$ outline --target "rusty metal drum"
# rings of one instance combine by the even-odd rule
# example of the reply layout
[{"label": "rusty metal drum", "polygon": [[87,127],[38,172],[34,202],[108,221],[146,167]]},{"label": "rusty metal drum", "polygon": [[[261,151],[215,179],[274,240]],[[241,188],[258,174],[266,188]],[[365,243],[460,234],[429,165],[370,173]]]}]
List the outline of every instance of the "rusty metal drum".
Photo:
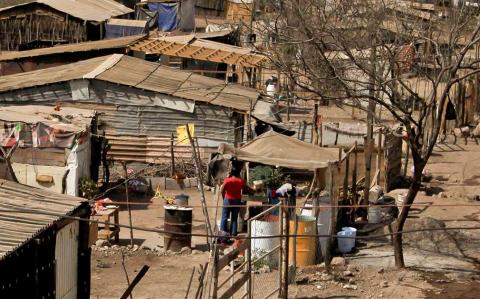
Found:
[{"label": "rusty metal drum", "polygon": [[164,230],[166,231],[164,235],[164,250],[170,250],[176,252],[180,251],[184,247],[191,247],[191,237],[192,227],[193,209],[191,208],[181,207],[171,205],[173,206],[164,206],[165,213],[164,222]]}]

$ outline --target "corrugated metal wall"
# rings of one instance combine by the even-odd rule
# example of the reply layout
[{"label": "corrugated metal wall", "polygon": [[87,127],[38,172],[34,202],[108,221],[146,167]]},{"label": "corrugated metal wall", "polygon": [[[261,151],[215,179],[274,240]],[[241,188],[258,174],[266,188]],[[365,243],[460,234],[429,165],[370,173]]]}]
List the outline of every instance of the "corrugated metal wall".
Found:
[{"label": "corrugated metal wall", "polygon": [[[234,113],[231,109],[202,103],[196,103],[194,113],[179,111],[153,105],[154,101],[158,94],[130,87],[99,81],[92,81],[89,87],[91,101],[73,101],[69,84],[56,84],[44,87],[27,89],[9,93],[0,94],[0,102],[17,105],[21,102],[28,104],[52,105],[61,101],[63,105],[95,110],[100,113],[98,120],[99,129],[105,132],[112,145],[109,155],[115,160],[127,161],[164,163],[170,160],[170,134],[175,134],[177,126],[193,122],[195,126],[195,136],[200,138],[200,152],[205,159],[208,152],[214,151],[219,142],[235,143],[235,129],[242,121],[242,115]],[[176,146],[175,151],[177,158],[191,158],[190,146]]]},{"label": "corrugated metal wall", "polygon": [[55,251],[56,271],[56,299],[73,299],[77,298],[78,270],[78,260],[79,238],[79,221],[74,221],[57,231]]}]

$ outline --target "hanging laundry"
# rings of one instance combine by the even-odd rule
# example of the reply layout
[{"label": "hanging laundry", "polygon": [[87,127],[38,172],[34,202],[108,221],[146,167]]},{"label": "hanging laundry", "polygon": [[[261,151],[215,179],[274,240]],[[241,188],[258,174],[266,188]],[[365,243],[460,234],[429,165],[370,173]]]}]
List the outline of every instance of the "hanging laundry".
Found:
[{"label": "hanging laundry", "polygon": [[160,30],[168,32],[172,31],[177,29],[177,13],[178,5],[175,3],[148,3],[148,7],[150,11],[154,11],[158,12],[158,25]]}]

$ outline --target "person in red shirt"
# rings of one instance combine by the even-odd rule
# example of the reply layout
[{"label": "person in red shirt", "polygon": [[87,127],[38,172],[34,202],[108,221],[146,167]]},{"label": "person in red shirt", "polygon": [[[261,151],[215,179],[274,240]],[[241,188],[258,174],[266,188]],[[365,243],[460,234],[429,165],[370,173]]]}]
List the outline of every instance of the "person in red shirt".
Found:
[{"label": "person in red shirt", "polygon": [[[221,195],[222,193],[224,199],[223,203],[222,216],[221,220],[220,229],[224,232],[230,233],[231,236],[237,236],[237,228],[238,216],[240,209],[242,194],[243,189],[249,189],[244,180],[240,177],[241,167],[237,166],[233,166],[230,175],[224,181],[220,189]],[[229,217],[231,222],[230,230],[227,229]]]}]

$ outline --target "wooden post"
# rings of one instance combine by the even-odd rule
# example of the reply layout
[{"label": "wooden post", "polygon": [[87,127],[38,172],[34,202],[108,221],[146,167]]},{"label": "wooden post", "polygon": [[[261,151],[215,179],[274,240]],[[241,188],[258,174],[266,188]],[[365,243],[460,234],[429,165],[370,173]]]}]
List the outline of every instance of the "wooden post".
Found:
[{"label": "wooden post", "polygon": [[[283,270],[284,256],[285,252],[284,251],[284,246],[283,239],[284,238],[280,237],[279,251],[279,255],[278,266],[279,264],[278,271],[278,282],[280,287],[279,292],[279,298],[285,298],[288,296],[284,293],[283,282]],[[282,235],[283,233],[283,210],[281,206],[279,208],[279,231]]]},{"label": "wooden post", "polygon": [[172,132],[171,136],[170,145],[171,164],[171,167],[170,174],[172,178],[175,174],[175,165],[174,148],[174,135]]},{"label": "wooden post", "polygon": [[212,282],[212,293],[211,298],[213,299],[217,299],[217,295],[218,277],[219,271],[222,269],[218,269],[218,265],[219,255],[218,249],[215,245],[215,248],[213,249],[214,253],[213,262],[212,270],[213,268]]},{"label": "wooden post", "polygon": [[[357,149],[358,151],[357,145],[357,141],[355,141],[354,146],[354,162],[352,174],[352,204],[354,205],[358,204],[357,191],[357,162],[358,164],[357,155]],[[355,221],[355,208],[353,208],[351,218],[352,223],[356,222]]]},{"label": "wooden post", "polygon": [[403,175],[405,178],[406,174],[407,176],[408,170],[409,154],[410,150],[408,141],[407,143],[406,141],[406,152],[405,161],[403,169]]},{"label": "wooden post", "polygon": [[330,226],[329,233],[330,237],[327,242],[326,246],[325,257],[325,265],[328,272],[331,268],[332,252],[333,234],[334,235],[336,230],[335,225],[336,220],[335,205],[336,204],[334,190],[334,165],[329,165],[329,178],[328,189],[330,197],[330,205],[331,213]]},{"label": "wooden post", "polygon": [[318,103],[314,103],[314,108],[312,120],[312,142],[314,145],[318,145],[319,143],[318,121]]},{"label": "wooden post", "polygon": [[364,194],[363,205],[368,205],[369,201],[369,194],[371,175],[371,151],[370,147],[371,143],[369,138],[367,137],[365,138],[364,139],[364,148],[365,168],[365,175],[364,190]]},{"label": "wooden post", "polygon": [[320,141],[319,139],[319,144],[322,148],[323,144],[323,119],[321,119],[319,130],[319,135]]},{"label": "wooden post", "polygon": [[376,177],[377,184],[380,184],[381,165],[381,161],[382,143],[382,130],[380,129],[378,133],[377,155],[376,158],[376,163],[377,179]]},{"label": "wooden post", "polygon": [[[192,137],[190,133],[188,124],[186,124],[186,131],[192,148],[193,156],[196,168],[197,178],[198,178],[201,195],[201,197],[202,211],[205,218],[206,230],[208,235],[212,237],[213,233],[211,226],[207,208],[205,195],[203,185],[203,177],[201,169],[200,159],[197,155],[196,147],[195,146],[195,142]],[[210,244],[210,241],[208,236],[207,237],[207,243]]]},{"label": "wooden post", "polygon": [[290,281],[294,281],[295,280],[296,272],[296,261],[297,239],[298,223],[298,219],[296,213],[296,209],[293,209],[294,213],[293,217],[294,223],[294,230],[293,234],[296,235],[293,237],[292,244],[293,245],[292,252],[292,277],[289,278]]},{"label": "wooden post", "polygon": [[336,129],[335,138],[334,145],[337,145],[338,141],[339,132],[338,132],[340,125],[340,123],[336,123],[337,131]]},{"label": "wooden post", "polygon": [[127,165],[126,162],[121,163],[123,164],[125,179],[125,186],[126,198],[128,214],[129,219],[130,235],[130,246],[133,247],[133,232],[132,219],[131,208],[129,200],[128,181]]},{"label": "wooden post", "polygon": [[[250,239],[246,241],[250,242],[249,243],[249,245],[245,251],[246,256],[247,260],[247,270],[249,277],[249,278],[246,285],[247,291],[247,297],[248,299],[252,299],[253,297],[252,291],[253,287],[252,277],[251,272],[252,274],[252,254],[251,250],[252,246],[252,239]],[[251,223],[249,220],[247,227],[247,236],[251,237]]]},{"label": "wooden post", "polygon": [[287,299],[288,297],[288,288],[289,260],[289,222],[288,224],[289,218],[289,210],[286,206],[287,202],[284,198],[284,202],[282,206],[282,223],[283,221],[282,228],[282,236],[283,234],[282,243],[283,252],[282,257],[283,257],[282,266],[282,280],[279,297]]}]

